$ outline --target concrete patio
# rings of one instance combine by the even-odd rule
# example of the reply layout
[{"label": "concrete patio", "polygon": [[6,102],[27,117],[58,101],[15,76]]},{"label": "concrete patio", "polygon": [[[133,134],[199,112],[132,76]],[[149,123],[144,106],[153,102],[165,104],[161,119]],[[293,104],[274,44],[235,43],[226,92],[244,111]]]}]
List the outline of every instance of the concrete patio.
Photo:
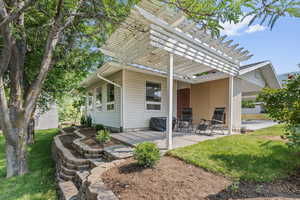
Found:
[{"label": "concrete patio", "polygon": [[[148,141],[153,142],[158,145],[158,146],[162,151],[167,150],[166,141],[166,132],[150,131],[135,131],[133,132],[114,133],[113,132],[112,137],[129,145],[134,146],[135,146],[140,143]],[[187,146],[198,143],[199,142],[220,137],[226,136],[228,134],[222,135],[217,135],[209,136],[192,133],[180,132],[173,132],[173,148],[175,148]],[[238,133],[233,133],[236,134]]]},{"label": "concrete patio", "polygon": [[[138,144],[146,141],[153,142],[158,145],[158,146],[163,152],[167,150],[166,141],[166,132],[150,131],[137,131],[118,133],[112,133],[112,137],[129,145],[134,146],[138,145]],[[192,145],[202,141],[223,137],[228,135],[228,131],[225,131],[225,135],[214,135],[210,136],[193,133],[181,132],[173,132],[173,148],[177,148]],[[276,125],[277,123],[272,121],[260,120],[253,120],[251,121],[244,121],[243,126],[250,130],[256,130]],[[233,132],[233,134],[238,134],[237,132]]]}]

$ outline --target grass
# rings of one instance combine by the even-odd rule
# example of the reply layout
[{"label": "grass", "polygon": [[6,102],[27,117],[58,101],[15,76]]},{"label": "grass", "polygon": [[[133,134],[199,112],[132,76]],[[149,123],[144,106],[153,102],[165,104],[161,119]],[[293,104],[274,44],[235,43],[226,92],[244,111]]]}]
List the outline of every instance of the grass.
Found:
[{"label": "grass", "polygon": [[55,172],[55,167],[54,162],[51,157],[51,147],[52,139],[58,131],[58,129],[50,129],[48,130],[38,131],[36,135],[36,143],[32,145],[28,148],[29,154],[29,165],[30,173],[19,177],[5,178],[6,171],[5,166],[5,145],[4,147],[5,142],[3,137],[0,133],[0,200],[52,200],[57,199],[54,176]]},{"label": "grass", "polygon": [[242,114],[242,120],[270,120],[270,119],[267,114],[260,113],[262,114]]},{"label": "grass", "polygon": [[209,171],[218,173],[230,178],[237,180],[243,180],[259,182],[268,182],[280,178],[286,177],[298,167],[300,167],[300,156],[296,154],[299,150],[288,148],[284,141],[270,140],[271,137],[283,135],[283,128],[280,124],[272,127],[263,129],[244,135],[233,135],[211,140],[204,141],[197,144],[173,150],[168,153],[187,162],[206,169]]}]

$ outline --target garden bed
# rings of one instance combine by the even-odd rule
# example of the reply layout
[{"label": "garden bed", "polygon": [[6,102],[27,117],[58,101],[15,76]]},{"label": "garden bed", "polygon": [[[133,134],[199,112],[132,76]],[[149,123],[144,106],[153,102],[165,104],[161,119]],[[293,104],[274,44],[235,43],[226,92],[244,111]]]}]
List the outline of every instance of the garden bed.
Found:
[{"label": "garden bed", "polygon": [[75,139],[79,138],[79,135],[78,137],[75,133],[74,135],[64,135],[60,136],[60,139],[61,141],[64,146],[65,147],[70,150],[73,155],[78,158],[82,158],[84,157],[80,154],[74,149],[72,144]]},{"label": "garden bed", "polygon": [[154,169],[142,169],[134,163],[136,162],[131,159],[117,167],[111,169],[104,173],[102,178],[106,185],[122,200],[153,199],[176,199],[180,200],[197,199],[203,199],[208,195],[212,195],[220,192],[225,188],[230,185],[230,182],[223,177],[207,172],[202,169],[185,163],[177,159],[170,157],[163,157]]},{"label": "garden bed", "polygon": [[95,137],[89,137],[84,139],[80,142],[82,142],[90,147],[95,149],[99,149],[102,148],[116,145],[121,144],[121,143],[114,139],[112,139],[104,144],[102,144],[98,141],[97,141]]},{"label": "garden bed", "polygon": [[159,162],[155,168],[144,169],[136,165],[136,163],[133,159],[129,159],[117,167],[111,169],[104,173],[102,177],[104,182],[114,193],[119,199],[124,200],[153,199],[163,199],[186,200],[190,199],[207,200],[249,199],[258,200],[284,199],[280,197],[284,197],[296,199],[300,198],[300,170],[295,174],[287,178],[271,182],[265,183],[248,182],[244,181],[240,182],[234,182],[222,176],[211,173],[172,157],[164,156]]}]

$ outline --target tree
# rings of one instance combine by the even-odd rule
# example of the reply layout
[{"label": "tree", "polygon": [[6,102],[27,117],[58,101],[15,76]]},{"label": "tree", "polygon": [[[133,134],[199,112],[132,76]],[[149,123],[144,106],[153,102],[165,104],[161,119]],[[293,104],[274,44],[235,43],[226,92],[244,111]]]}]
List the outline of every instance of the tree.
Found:
[{"label": "tree", "polygon": [[265,105],[266,110],[270,117],[274,120],[285,124],[285,131],[286,129],[285,137],[290,140],[289,145],[294,146],[300,146],[300,100],[299,102],[300,96],[300,74],[296,75],[290,76],[285,85],[282,89],[275,89],[265,88],[259,96],[259,98]]},{"label": "tree", "polygon": [[[86,65],[96,66],[97,61],[90,59],[94,62],[89,63],[89,59],[99,56],[99,52],[95,50],[105,41],[107,37],[129,13],[130,9],[138,0],[41,0],[0,0],[0,101],[0,115],[1,125],[6,142],[6,161],[7,177],[24,174],[28,171],[27,163],[26,138],[28,134],[27,129],[32,115],[38,104],[46,105],[49,100],[59,98],[66,90],[68,84],[73,82],[69,72],[73,70],[79,74],[83,71],[89,71]],[[242,5],[249,8],[259,16],[282,16],[286,13],[297,13],[296,4],[288,5],[289,11],[277,2],[284,2],[276,0],[266,4],[267,0],[262,0],[262,6],[253,0],[242,0],[238,1],[228,0],[223,1],[205,0],[170,0],[164,2],[169,5],[181,10],[205,29],[211,30],[212,33],[217,33],[220,28],[219,22],[231,21],[238,22],[246,14],[242,12]],[[70,65],[75,68],[67,69]],[[66,84],[65,80],[70,80]]]},{"label": "tree", "polygon": [[[85,64],[89,65],[88,59],[78,59],[79,56],[85,57],[100,54],[91,49],[91,42],[95,48],[105,39],[105,33],[109,33],[113,24],[118,24],[127,14],[131,7],[133,1],[102,1],[62,0],[53,1],[45,0],[38,1],[32,0],[22,1],[24,0],[8,1],[0,0],[0,29],[1,31],[0,40],[2,44],[1,48],[0,69],[0,113],[1,125],[6,142],[6,159],[7,177],[23,174],[28,171],[27,160],[27,145],[26,141],[28,124],[37,104],[60,95],[58,88],[54,87],[60,84],[65,89],[66,81],[70,74],[64,72],[71,62],[72,67],[76,64],[80,64],[78,68],[69,68],[79,75],[86,69]],[[84,63],[76,62],[77,60],[84,61]]]}]

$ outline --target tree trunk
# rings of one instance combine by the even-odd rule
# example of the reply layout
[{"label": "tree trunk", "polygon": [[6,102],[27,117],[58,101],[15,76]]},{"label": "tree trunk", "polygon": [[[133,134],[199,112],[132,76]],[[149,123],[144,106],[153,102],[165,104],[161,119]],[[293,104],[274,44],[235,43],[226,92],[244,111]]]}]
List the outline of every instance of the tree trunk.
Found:
[{"label": "tree trunk", "polygon": [[27,133],[28,135],[27,140],[27,144],[34,144],[35,140],[35,120],[33,116],[30,120],[29,124],[28,125]]},{"label": "tree trunk", "polygon": [[28,124],[26,124],[24,119],[23,116],[10,116],[15,118],[17,122],[13,124],[18,126],[13,126],[9,133],[4,133],[4,135],[10,135],[14,138],[15,144],[9,143],[7,140],[6,145],[6,151],[7,177],[15,176],[18,175],[22,175],[28,172],[27,157],[27,130]]}]

